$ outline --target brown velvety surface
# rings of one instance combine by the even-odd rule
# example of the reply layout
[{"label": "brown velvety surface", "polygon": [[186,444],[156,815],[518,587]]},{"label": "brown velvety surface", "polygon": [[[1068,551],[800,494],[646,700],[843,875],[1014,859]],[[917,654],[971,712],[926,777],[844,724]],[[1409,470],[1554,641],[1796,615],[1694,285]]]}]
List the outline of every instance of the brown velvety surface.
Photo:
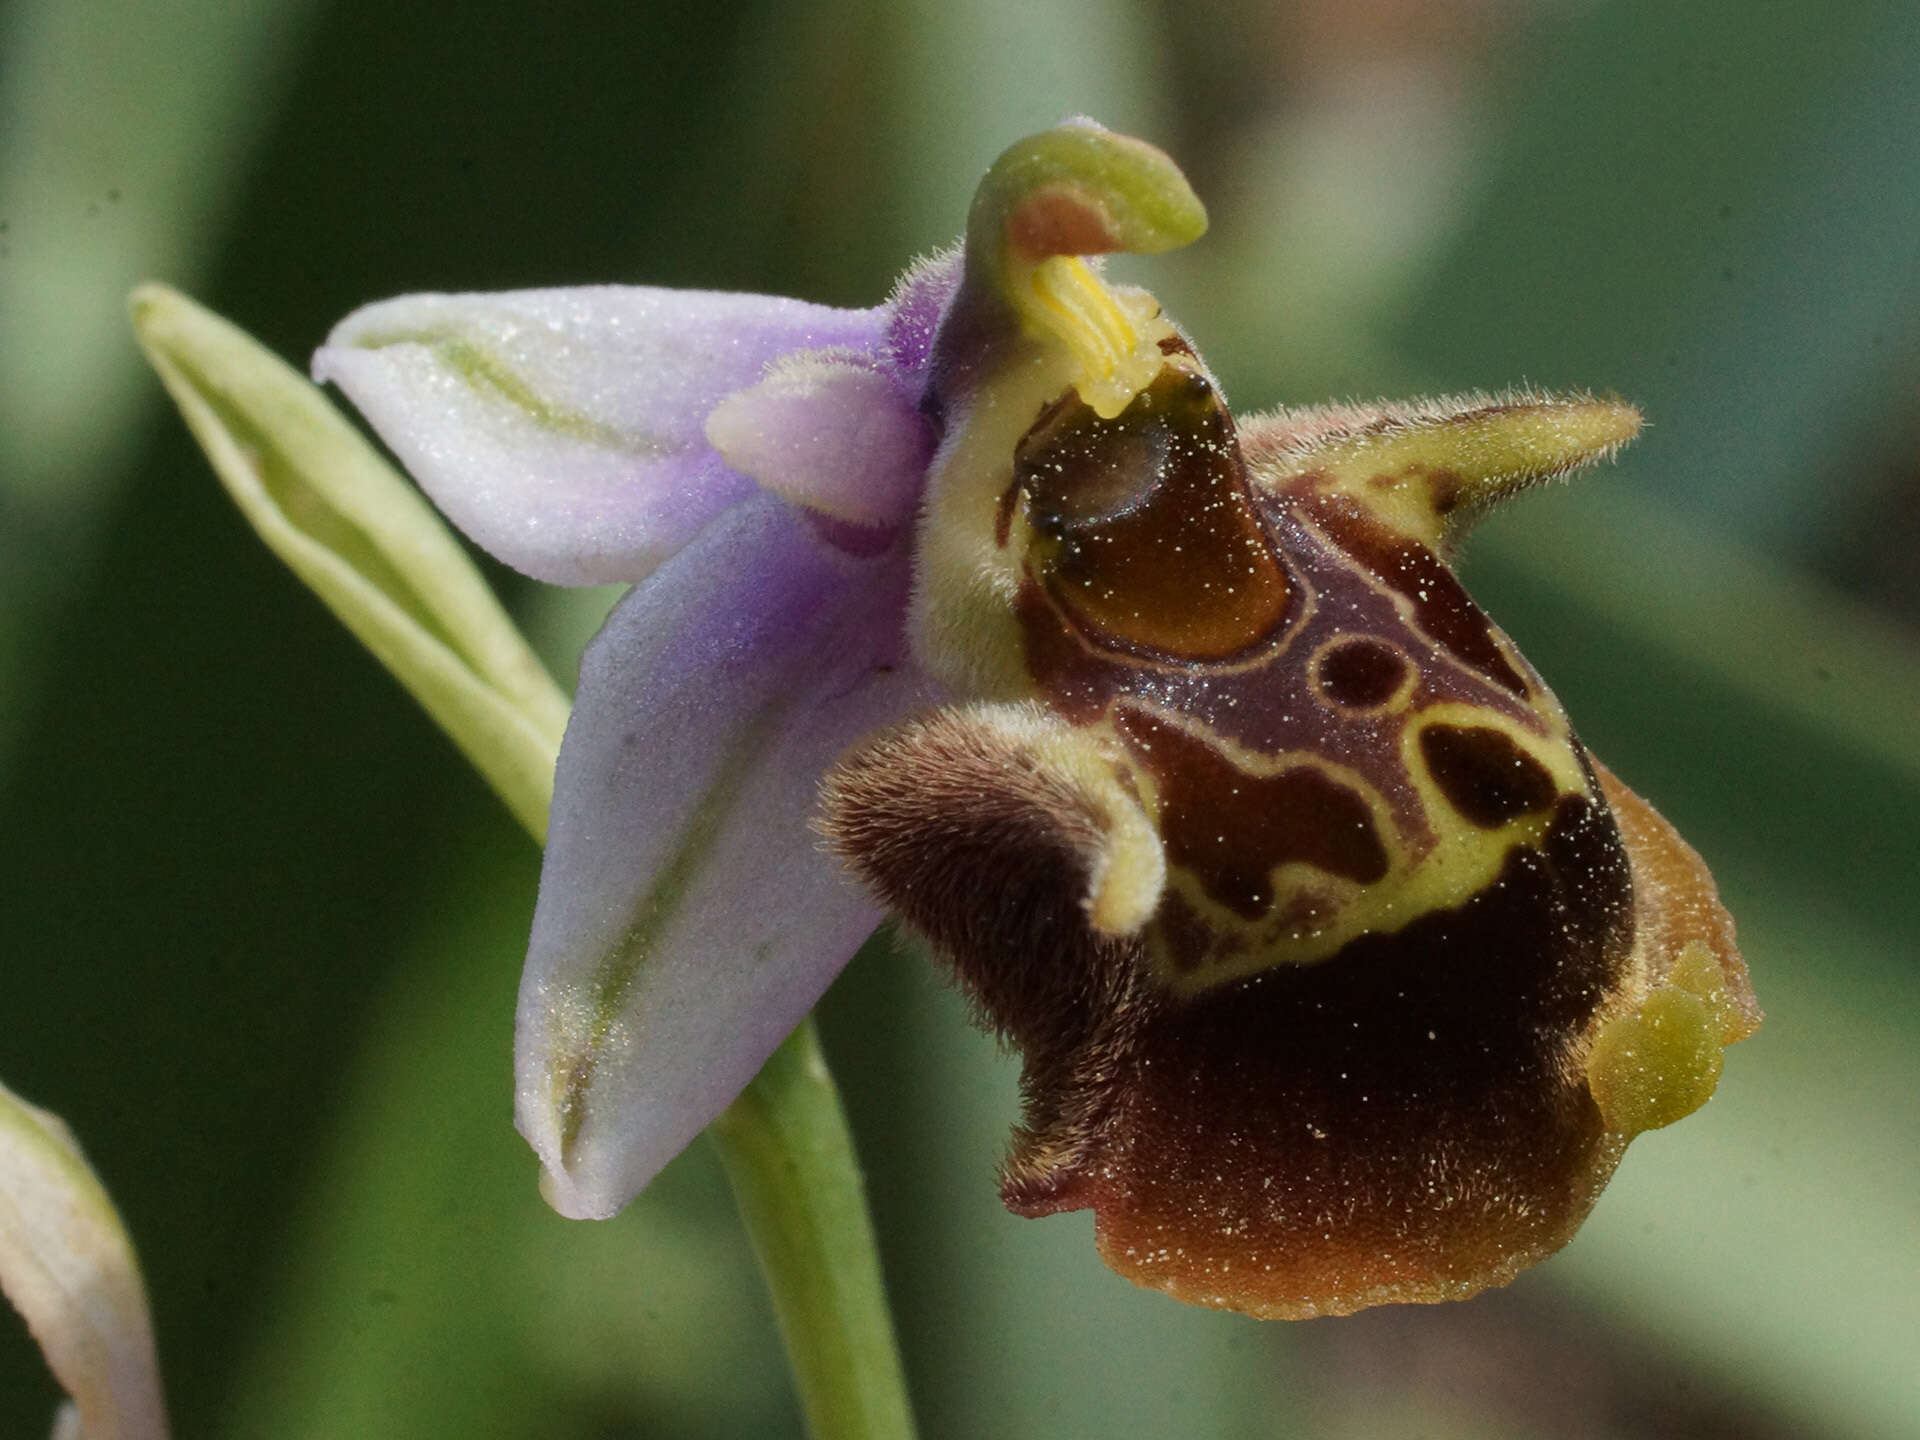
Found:
[{"label": "brown velvety surface", "polygon": [[1631,936],[1624,898],[1625,863],[1606,818],[1583,800],[1566,801],[1541,851],[1515,850],[1497,884],[1456,909],[1425,916],[1396,934],[1367,936],[1323,964],[1276,969],[1182,1002],[1162,992],[1138,997],[1146,1014],[1134,1030],[1097,1141],[1071,1170],[1036,1173],[1017,1153],[1006,1177],[1007,1203],[1024,1214],[1093,1207],[1103,1256],[1120,1273],[1188,1300],[1282,1318],[1344,1312],[1385,1301],[1450,1299],[1496,1284],[1566,1241],[1618,1158],[1571,1056],[1626,960]]},{"label": "brown velvety surface", "polygon": [[1024,1048],[1028,1107],[1003,1179],[1008,1206],[1029,1216],[1093,1207],[1103,1254],[1120,1273],[1188,1300],[1278,1317],[1343,1312],[1384,1301],[1451,1299],[1499,1282],[1566,1242],[1617,1162],[1624,1138],[1605,1133],[1580,1071],[1585,1041],[1596,1016],[1639,997],[1659,962],[1634,940],[1637,909],[1646,941],[1658,949],[1724,931],[1724,916],[1672,832],[1617,782],[1630,842],[1655,882],[1635,907],[1626,857],[1609,816],[1581,798],[1563,800],[1541,849],[1515,849],[1497,883],[1458,907],[1426,916],[1394,934],[1366,936],[1324,964],[1278,968],[1186,1000],[1147,978],[1134,945],[1090,936],[1079,906],[1100,840],[1089,806],[1006,738],[946,714],[899,731],[847,762],[831,786],[827,824],[837,843],[894,909],[929,938],[994,1025]]}]

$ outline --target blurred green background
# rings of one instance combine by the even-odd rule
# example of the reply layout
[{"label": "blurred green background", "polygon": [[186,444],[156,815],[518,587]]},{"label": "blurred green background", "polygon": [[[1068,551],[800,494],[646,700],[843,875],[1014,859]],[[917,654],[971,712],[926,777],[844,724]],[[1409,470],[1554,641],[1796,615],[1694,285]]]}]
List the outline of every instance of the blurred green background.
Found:
[{"label": "blurred green background", "polygon": [[[915,956],[869,945],[824,1005],[823,1024],[859,1138],[926,1436],[1920,1437],[1920,285],[1920,9],[1907,0],[1111,0],[415,5],[356,0],[13,0],[0,9],[0,951],[6,981],[0,1076],[75,1126],[141,1244],[181,1436],[797,1436],[799,1426],[769,1314],[712,1156],[698,1146],[616,1223],[572,1225],[547,1213],[510,1120],[510,1017],[538,855],[417,710],[243,529],[133,350],[121,303],[136,279],[171,279],[296,358],[358,302],[405,291],[620,281],[760,290],[868,305],[907,258],[952,237],[978,172],[1007,141],[1077,111],[1157,140],[1185,165],[1215,216],[1206,242],[1143,269],[1243,406],[1529,382],[1617,391],[1643,405],[1652,424],[1621,464],[1492,521],[1469,557],[1469,582],[1557,688],[1592,746],[1710,857],[1737,918],[1768,1019],[1702,1116],[1639,1142],[1577,1242],[1507,1291],[1465,1304],[1279,1327],[1183,1308],[1106,1274],[1081,1216],[1022,1223],[1000,1212],[991,1175],[1013,1110],[1013,1071]],[[42,1434],[57,1394],[12,1312],[0,1319],[0,1435]],[[608,597],[547,594],[499,574],[563,675]]]}]

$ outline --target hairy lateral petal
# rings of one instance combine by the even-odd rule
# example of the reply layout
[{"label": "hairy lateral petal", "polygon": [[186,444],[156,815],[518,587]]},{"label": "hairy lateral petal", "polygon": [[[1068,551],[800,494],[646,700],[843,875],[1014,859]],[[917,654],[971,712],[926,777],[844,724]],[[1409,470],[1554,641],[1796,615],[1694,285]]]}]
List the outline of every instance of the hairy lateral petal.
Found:
[{"label": "hairy lateral petal", "polygon": [[704,431],[709,441],[734,469],[792,502],[862,528],[890,532],[912,515],[934,444],[932,428],[890,374],[868,359],[832,352],[800,352],[777,363],[765,380],[728,396],[709,414]]},{"label": "hairy lateral petal", "polygon": [[901,624],[909,573],[903,555],[858,562],[820,542],[805,518],[768,496],[724,516],[621,603],[583,657],[578,702],[560,754],[549,846],[519,1006],[517,1122],[547,1167],[549,1201],[565,1215],[590,1219],[614,1214],[739,1092],[882,917],[827,857],[810,829],[820,775],[852,742],[926,704],[930,694],[904,657]]},{"label": "hairy lateral petal", "polygon": [[755,493],[754,483],[728,465],[705,439],[704,418],[725,395],[758,382],[772,361],[793,351],[830,348],[871,354],[884,346],[887,310],[852,311],[757,295],[628,287],[590,287],[474,295],[416,295],[365,306],[342,321],[313,360],[315,379],[338,383],[442,510],[481,546],[534,577],[566,585],[639,581],[722,511]]}]

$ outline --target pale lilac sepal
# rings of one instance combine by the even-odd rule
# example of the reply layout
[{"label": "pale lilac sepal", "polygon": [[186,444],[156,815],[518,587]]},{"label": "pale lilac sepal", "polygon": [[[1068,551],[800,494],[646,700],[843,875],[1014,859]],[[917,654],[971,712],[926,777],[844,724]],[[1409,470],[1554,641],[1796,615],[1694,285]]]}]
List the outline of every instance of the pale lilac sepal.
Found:
[{"label": "pale lilac sepal", "polygon": [[717,455],[704,434],[705,419],[722,397],[759,382],[773,361],[792,352],[828,348],[877,355],[887,350],[889,311],[846,311],[776,297],[632,287],[592,287],[488,294],[408,296],[364,307],[343,320],[314,359],[313,376],[339,385],[442,510],[478,544],[531,576],[566,585],[640,580],[720,513],[754,493],[756,486]]},{"label": "pale lilac sepal", "polygon": [[578,701],[561,751],[546,862],[518,1011],[516,1120],[547,1168],[547,1197],[562,1214],[589,1219],[613,1214],[735,1097],[882,917],[842,874],[810,829],[819,777],[852,742],[936,700],[905,658],[901,626],[910,576],[901,552],[860,561],[821,543],[800,513],[766,495],[727,513],[621,602],[583,657]]}]

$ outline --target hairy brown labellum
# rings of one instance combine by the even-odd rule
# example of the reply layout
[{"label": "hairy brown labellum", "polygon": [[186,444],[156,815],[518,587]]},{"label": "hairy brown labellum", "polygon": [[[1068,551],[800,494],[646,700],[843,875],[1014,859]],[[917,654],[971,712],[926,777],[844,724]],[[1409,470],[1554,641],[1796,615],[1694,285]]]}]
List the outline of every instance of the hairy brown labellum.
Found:
[{"label": "hairy brown labellum", "polygon": [[1076,364],[1141,364],[1145,379],[1115,395],[1117,371],[1048,389],[1042,361],[1015,363],[963,400],[929,482],[914,617],[917,658],[972,701],[891,733],[845,759],[827,781],[823,827],[833,846],[948,965],[988,1022],[1023,1051],[1025,1112],[1001,1178],[1006,1205],[1025,1216],[1092,1208],[1102,1255],[1120,1273],[1189,1301],[1285,1318],[1460,1297],[1500,1282],[1567,1242],[1636,1133],[1680,1118],[1712,1093],[1723,1048],[1759,1023],[1729,923],[1703,865],[1670,828],[1588,756],[1547,686],[1464,591],[1446,557],[1464,520],[1524,486],[1609,453],[1636,431],[1638,415],[1615,402],[1530,395],[1278,414],[1238,428],[1191,347],[1137,300],[1104,301],[1087,274],[1043,276]]},{"label": "hairy brown labellum", "polygon": [[[1699,860],[1653,812],[1589,760],[1544,684],[1462,590],[1441,555],[1442,517],[1487,478],[1368,462],[1413,429],[1477,425],[1491,434],[1557,403],[1524,399],[1339,426],[1298,444],[1318,419],[1266,421],[1250,461],[1208,380],[1179,354],[1117,419],[1101,421],[1070,395],[1048,407],[1016,447],[997,529],[1020,559],[1016,609],[1032,701],[946,711],[849,757],[828,784],[825,825],[836,846],[952,967],[987,1019],[1024,1051],[1026,1113],[1002,1177],[1005,1203],[1026,1216],[1092,1207],[1103,1257],[1118,1271],[1187,1300],[1286,1318],[1461,1296],[1504,1281],[1570,1238],[1637,1130],[1675,1118],[1710,1093],[1721,1047],[1758,1023],[1728,923]],[[1425,488],[1430,530],[1407,524],[1409,486]]]}]

